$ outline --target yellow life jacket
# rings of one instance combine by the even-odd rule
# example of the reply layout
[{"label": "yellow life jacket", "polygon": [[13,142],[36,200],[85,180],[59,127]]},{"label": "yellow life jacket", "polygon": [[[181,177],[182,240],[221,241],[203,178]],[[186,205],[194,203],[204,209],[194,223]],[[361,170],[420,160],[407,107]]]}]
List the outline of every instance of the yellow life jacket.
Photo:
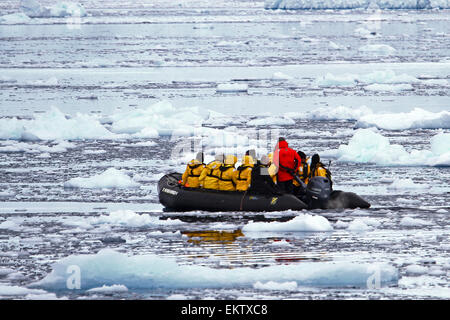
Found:
[{"label": "yellow life jacket", "polygon": [[331,173],[325,168],[321,162],[318,162],[314,170],[311,171],[309,177],[317,177],[315,176],[327,177],[331,179]]},{"label": "yellow life jacket", "polygon": [[222,163],[219,161],[213,161],[205,166],[200,175],[199,180],[201,186],[206,189],[211,189],[218,190],[219,188],[219,175],[218,170],[220,167]]},{"label": "yellow life jacket", "polygon": [[219,190],[226,191],[235,191],[236,189],[236,184],[234,178],[234,172],[237,170],[233,167],[237,161],[237,157],[232,155],[227,155],[225,158],[224,164],[220,166],[219,171],[218,169],[219,177]]},{"label": "yellow life jacket", "polygon": [[254,166],[252,157],[248,155],[247,155],[245,156],[244,156],[242,165],[238,167],[236,171],[235,170],[233,179],[236,185],[236,190],[239,191],[246,191],[249,187],[251,183],[251,174],[253,166]]},{"label": "yellow life jacket", "polygon": [[[309,181],[310,171],[310,167],[308,163],[306,162],[302,162],[299,167],[298,169],[298,173],[300,177],[300,178],[306,185]],[[294,179],[293,183],[295,187],[296,186],[299,186],[298,182]]]},{"label": "yellow life jacket", "polygon": [[198,188],[200,185],[199,178],[205,166],[205,165],[196,159],[193,159],[188,163],[185,171],[183,175],[182,176],[182,183],[184,187]]},{"label": "yellow life jacket", "polygon": [[277,183],[277,175],[278,169],[275,164],[272,163],[269,167],[268,170],[268,172],[274,183]]}]

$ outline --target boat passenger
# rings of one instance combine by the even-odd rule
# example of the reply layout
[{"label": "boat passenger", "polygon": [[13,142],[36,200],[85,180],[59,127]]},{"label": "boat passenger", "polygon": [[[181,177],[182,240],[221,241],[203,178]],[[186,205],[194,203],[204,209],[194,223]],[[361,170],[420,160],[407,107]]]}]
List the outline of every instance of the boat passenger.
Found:
[{"label": "boat passenger", "polygon": [[251,193],[257,194],[272,195],[280,195],[281,193],[277,185],[275,184],[270,176],[269,171],[270,160],[269,160],[268,156],[264,155],[260,160],[258,160],[252,171],[250,188],[247,190]]},{"label": "boat passenger", "polygon": [[300,156],[293,149],[289,148],[287,141],[282,137],[280,137],[275,149],[273,158],[273,162],[278,169],[277,176],[277,185],[283,190],[287,193],[293,193],[293,183],[294,175],[297,170],[301,162]]},{"label": "boat passenger", "polygon": [[237,169],[234,173],[234,179],[236,186],[236,190],[239,191],[247,191],[250,185],[251,181],[251,173],[254,165],[254,161],[252,157],[251,156],[246,154],[243,158],[242,163]]},{"label": "boat passenger", "polygon": [[218,154],[215,156],[215,160],[207,164],[200,174],[199,180],[200,186],[206,189],[210,189],[217,190],[219,189],[219,169],[222,164],[224,159],[224,155],[222,154]]},{"label": "boat passenger", "polygon": [[327,177],[332,183],[331,176],[331,172],[326,168],[322,162],[320,162],[320,157],[318,154],[314,154],[311,159],[310,172],[308,176],[309,179],[316,176]]},{"label": "boat passenger", "polygon": [[[233,155],[226,155],[224,162],[217,171],[218,175],[218,190],[227,191],[236,191],[236,183],[234,179],[235,165],[237,161],[237,157]],[[213,171],[216,172],[216,170]]]},{"label": "boat passenger", "polygon": [[199,178],[205,166],[204,162],[203,164],[204,158],[204,154],[201,152],[199,152],[196,157],[197,158],[193,159],[187,164],[186,169],[183,175],[182,176],[182,185],[186,187],[195,188],[201,187],[200,186]]}]

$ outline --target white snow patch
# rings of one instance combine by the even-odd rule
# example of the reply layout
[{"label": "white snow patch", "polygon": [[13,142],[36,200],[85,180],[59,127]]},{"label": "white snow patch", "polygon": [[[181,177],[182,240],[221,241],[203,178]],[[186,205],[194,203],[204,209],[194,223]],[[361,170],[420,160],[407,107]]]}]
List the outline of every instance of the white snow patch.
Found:
[{"label": "white snow patch", "polygon": [[407,189],[427,189],[431,186],[428,184],[422,184],[414,182],[412,179],[408,178],[404,179],[396,179],[386,188],[391,189],[398,189],[402,190]]},{"label": "white snow patch", "polygon": [[182,224],[183,222],[177,219],[160,220],[158,216],[153,216],[149,214],[138,214],[133,211],[129,210],[119,210],[108,213],[110,215],[103,215],[99,217],[92,218],[89,223],[96,224],[107,224],[130,227],[162,226],[170,226]]},{"label": "white snow patch", "polygon": [[69,118],[64,115],[58,108],[52,106],[51,110],[43,114],[36,115],[35,119],[29,120],[13,118],[11,119],[4,118],[0,120],[0,139],[25,140],[70,140],[93,139],[110,139],[118,137],[98,122],[98,120],[91,116],[78,113],[75,117]]},{"label": "white snow patch", "polygon": [[409,84],[398,84],[394,85],[384,84],[370,84],[372,85],[365,86],[364,89],[370,91],[390,91],[394,92],[401,91],[410,91],[415,89]]},{"label": "white snow patch", "polygon": [[257,281],[253,286],[254,289],[265,290],[276,290],[289,291],[293,291],[297,289],[297,282],[294,281],[282,282],[269,281],[264,283]]},{"label": "white snow patch", "polygon": [[358,49],[360,51],[367,54],[368,53],[383,55],[391,55],[396,52],[396,49],[391,46],[384,44],[370,44],[372,45],[367,45],[363,46]]},{"label": "white snow patch", "polygon": [[128,290],[127,286],[114,284],[110,286],[104,285],[101,287],[93,288],[86,291],[86,292],[93,293],[120,293],[127,292]]},{"label": "white snow patch", "polygon": [[[179,265],[174,258],[161,257],[153,254],[131,256],[108,249],[104,249],[95,254],[69,256],[52,265],[52,272],[43,279],[33,284],[32,287],[47,288],[53,290],[66,290],[67,266],[76,265],[83,271],[82,290],[87,290],[105,285],[109,286],[119,283],[130,289],[175,288],[221,288],[252,287],[254,283],[258,282],[264,283],[270,281],[282,283],[295,281],[298,285],[346,287],[351,286],[366,286],[367,280],[371,273],[370,265],[346,262],[307,262],[299,264],[276,265],[259,268],[244,267],[231,269],[227,268],[218,269],[199,265]],[[391,265],[384,264],[379,266],[381,284],[398,283],[398,271]]]},{"label": "white snow patch", "polygon": [[296,122],[292,119],[285,117],[266,117],[264,118],[259,118],[251,120],[247,122],[247,125],[256,126],[281,125],[279,126],[288,125],[294,125],[295,123]]},{"label": "white snow patch", "polygon": [[291,246],[293,245],[284,239],[283,239],[279,241],[274,241],[269,244],[270,246],[275,247],[293,247]]},{"label": "white snow patch", "polygon": [[372,227],[368,225],[361,219],[356,219],[349,223],[347,230],[352,231],[361,232],[373,230],[373,227]]},{"label": "white snow patch", "polygon": [[327,219],[321,216],[315,216],[307,214],[302,214],[297,216],[291,220],[286,222],[280,222],[276,221],[272,222],[250,222],[241,229],[245,232],[283,232],[287,231],[312,232],[317,232],[332,231],[333,228]]},{"label": "white snow patch", "polygon": [[414,150],[407,152],[402,145],[390,144],[389,139],[376,132],[369,129],[358,129],[350,140],[348,145],[342,145],[336,150],[335,155],[339,161],[343,161],[365,163],[374,163],[382,165],[397,165],[420,166],[450,166],[450,150],[445,147],[449,144],[450,138],[450,133],[439,133],[431,139],[431,150]]},{"label": "white snow patch", "polygon": [[31,20],[26,14],[22,13],[15,13],[11,14],[0,16],[0,24],[6,24],[10,25],[15,24],[26,24],[30,22]]},{"label": "white snow patch", "polygon": [[235,83],[225,83],[223,84],[218,84],[216,90],[216,92],[220,93],[221,92],[225,93],[228,92],[247,92],[248,90],[248,86],[247,84]]},{"label": "white snow patch", "polygon": [[427,226],[432,224],[432,222],[421,219],[414,218],[408,217],[403,217],[400,222],[399,224],[402,226],[411,227],[420,227]]},{"label": "white snow patch", "polygon": [[174,107],[169,101],[161,101],[152,105],[145,109],[135,109],[130,111],[118,112],[104,119],[103,122],[112,122],[111,131],[115,133],[130,134],[136,138],[154,138],[158,136],[171,135],[175,130],[190,135],[196,127],[201,127],[202,123],[210,117],[211,112],[202,108],[196,107]]},{"label": "white snow patch", "polygon": [[421,129],[420,128],[428,129],[450,128],[450,111],[432,112],[419,108],[414,108],[413,110],[407,113],[392,113],[372,114],[368,114],[360,118],[355,127],[363,128],[372,127],[376,127],[381,129],[392,130]]},{"label": "white snow patch", "polygon": [[337,107],[319,107],[313,111],[301,112],[289,112],[284,114],[285,117],[295,119],[318,120],[356,120],[360,119],[364,115],[372,114],[372,110],[366,106],[362,106],[358,108],[352,108],[344,106],[339,106]]},{"label": "white snow patch", "polygon": [[61,17],[82,17],[86,16],[86,10],[82,5],[78,3],[65,1],[59,2],[50,7],[43,7],[38,1],[34,0],[21,0],[20,7],[23,13],[32,18],[38,18]]},{"label": "white snow patch", "polygon": [[423,266],[418,265],[414,264],[416,265],[410,265],[406,267],[405,272],[409,275],[417,276],[422,275],[428,273],[428,268]]},{"label": "white snow patch", "polygon": [[64,183],[64,188],[86,188],[90,189],[113,188],[136,188],[140,186],[140,184],[132,180],[127,174],[122,171],[118,170],[114,168],[110,168],[98,175],[87,178],[74,178]]}]

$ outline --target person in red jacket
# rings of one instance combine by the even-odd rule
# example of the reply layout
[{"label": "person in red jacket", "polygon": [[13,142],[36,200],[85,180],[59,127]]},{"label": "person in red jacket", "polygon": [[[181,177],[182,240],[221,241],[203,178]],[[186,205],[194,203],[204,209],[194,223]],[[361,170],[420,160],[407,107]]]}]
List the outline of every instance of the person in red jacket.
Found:
[{"label": "person in red jacket", "polygon": [[273,162],[278,169],[277,176],[277,183],[281,189],[288,193],[293,193],[293,180],[294,178],[293,173],[297,171],[299,166],[301,163],[301,159],[295,150],[288,147],[288,143],[284,138],[280,137],[278,143],[275,148],[273,156]]}]

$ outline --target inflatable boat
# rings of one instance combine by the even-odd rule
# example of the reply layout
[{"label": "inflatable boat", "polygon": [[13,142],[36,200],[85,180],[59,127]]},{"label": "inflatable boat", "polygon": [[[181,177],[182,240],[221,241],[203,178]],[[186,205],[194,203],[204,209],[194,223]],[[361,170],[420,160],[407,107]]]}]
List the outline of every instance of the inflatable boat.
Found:
[{"label": "inflatable boat", "polygon": [[168,210],[173,211],[190,211],[194,210],[209,211],[279,211],[292,210],[296,211],[306,209],[327,209],[362,208],[369,208],[370,204],[366,201],[354,193],[339,191],[332,191],[330,181],[322,177],[315,177],[310,180],[305,194],[301,196],[283,193],[279,194],[257,194],[249,192],[229,191],[223,191],[184,187],[178,183],[181,178],[181,174],[177,173],[171,173],[163,176],[158,183],[159,202]]}]

